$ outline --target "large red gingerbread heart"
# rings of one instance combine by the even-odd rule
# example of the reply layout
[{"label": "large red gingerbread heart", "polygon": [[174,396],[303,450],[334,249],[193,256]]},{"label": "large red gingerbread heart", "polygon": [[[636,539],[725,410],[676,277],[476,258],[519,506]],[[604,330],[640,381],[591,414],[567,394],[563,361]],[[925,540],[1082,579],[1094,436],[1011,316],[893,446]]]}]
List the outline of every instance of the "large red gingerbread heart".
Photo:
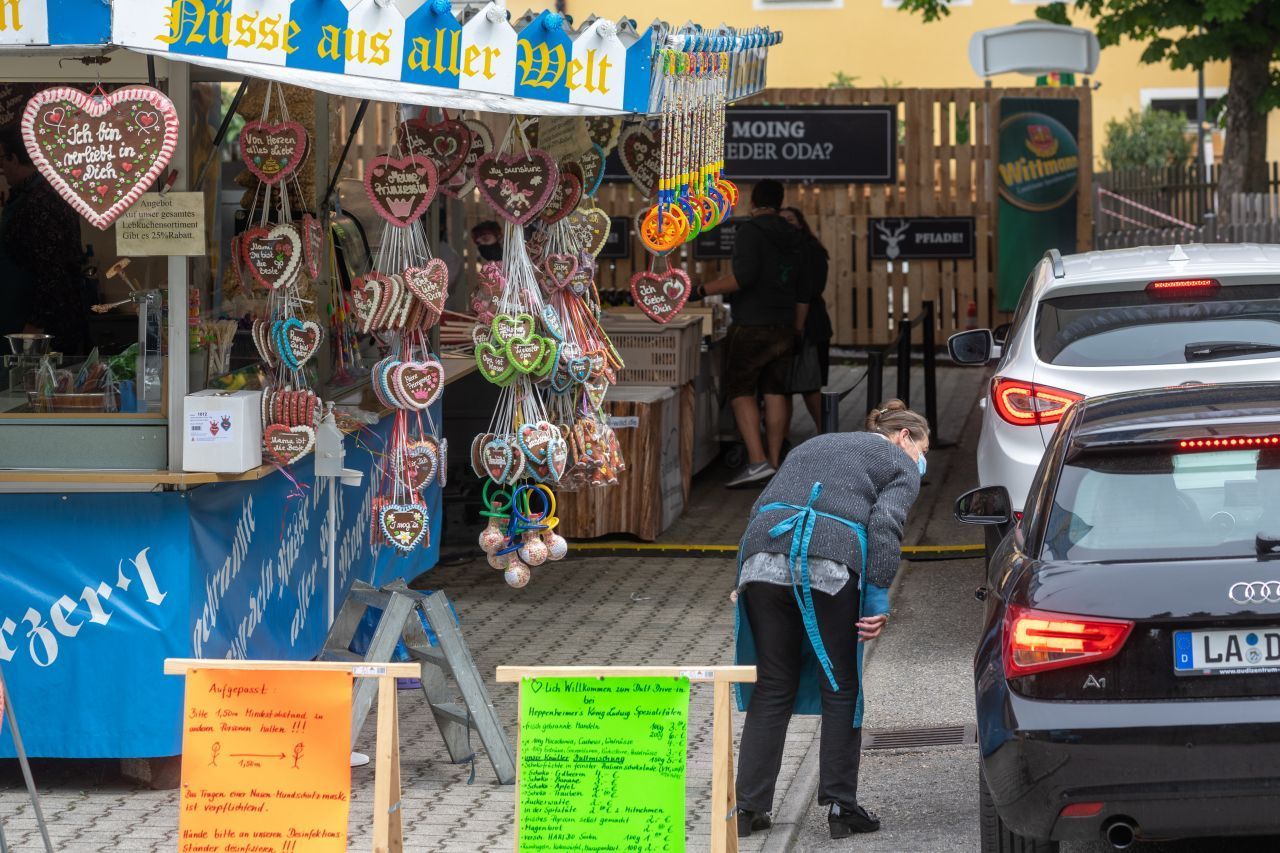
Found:
[{"label": "large red gingerbread heart", "polygon": [[402,145],[412,153],[430,158],[436,167],[438,180],[441,185],[447,185],[464,166],[472,145],[472,130],[460,120],[447,119],[433,124],[421,117],[403,122],[399,129]]},{"label": "large red gingerbread heart", "polygon": [[74,88],[56,87],[38,92],[27,104],[21,122],[22,137],[33,164],[56,191],[96,228],[106,229],[148,189],[168,164],[178,142],[179,120],[173,104],[164,94],[151,87],[134,86],[96,97]]},{"label": "large red gingerbread heart", "polygon": [[635,305],[644,313],[656,322],[665,324],[675,317],[687,301],[691,289],[689,277],[683,269],[671,268],[661,273],[642,271],[635,274],[630,278],[630,286]]}]

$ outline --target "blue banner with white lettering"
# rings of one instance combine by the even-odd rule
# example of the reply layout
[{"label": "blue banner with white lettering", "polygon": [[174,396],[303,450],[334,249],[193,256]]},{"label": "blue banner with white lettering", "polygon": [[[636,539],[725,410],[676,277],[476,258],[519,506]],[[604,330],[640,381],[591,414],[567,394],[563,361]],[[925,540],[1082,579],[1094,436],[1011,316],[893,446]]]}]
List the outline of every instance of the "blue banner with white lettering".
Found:
[{"label": "blue banner with white lettering", "polygon": [[[427,491],[432,543],[403,558],[391,547],[370,545],[373,504],[380,483],[372,464],[390,434],[393,418],[346,440],[346,466],[366,473],[359,488],[315,478],[313,457],[307,457],[289,470],[298,485],[279,472],[257,480],[206,485],[187,492],[47,495],[0,494],[0,513],[9,528],[0,545],[0,660],[29,754],[50,757],[150,757],[180,753],[183,679],[161,674],[165,657],[308,660],[318,654],[327,631],[326,594],[329,540],[327,528],[330,489],[338,488],[335,560],[336,607],[355,578],[380,586],[400,576],[410,581],[437,562],[441,503],[438,485]],[[14,755],[8,729],[0,737],[0,757]]]}]

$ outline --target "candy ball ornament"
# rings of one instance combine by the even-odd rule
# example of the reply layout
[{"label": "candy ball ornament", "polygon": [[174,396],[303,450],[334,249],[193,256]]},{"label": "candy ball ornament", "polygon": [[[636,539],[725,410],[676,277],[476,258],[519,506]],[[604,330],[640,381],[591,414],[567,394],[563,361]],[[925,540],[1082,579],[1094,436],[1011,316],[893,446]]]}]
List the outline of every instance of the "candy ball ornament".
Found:
[{"label": "candy ball ornament", "polygon": [[529,566],[534,567],[544,564],[549,559],[549,549],[539,536],[529,536],[517,553],[520,559]]},{"label": "candy ball ornament", "polygon": [[564,537],[557,534],[551,534],[547,541],[547,550],[548,554],[547,559],[551,561],[558,561],[562,559],[567,555],[568,549],[568,544]]},{"label": "candy ball ornament", "polygon": [[495,522],[491,522],[481,533],[478,542],[479,546],[488,554],[492,554],[501,548],[506,541],[506,535]]},{"label": "candy ball ornament", "polygon": [[510,562],[510,554],[489,554],[487,560],[490,566],[495,570],[504,571],[507,569]]},{"label": "candy ball ornament", "polygon": [[531,572],[528,566],[517,559],[513,559],[504,573],[504,578],[507,584],[514,588],[522,588],[527,585],[531,577]]}]

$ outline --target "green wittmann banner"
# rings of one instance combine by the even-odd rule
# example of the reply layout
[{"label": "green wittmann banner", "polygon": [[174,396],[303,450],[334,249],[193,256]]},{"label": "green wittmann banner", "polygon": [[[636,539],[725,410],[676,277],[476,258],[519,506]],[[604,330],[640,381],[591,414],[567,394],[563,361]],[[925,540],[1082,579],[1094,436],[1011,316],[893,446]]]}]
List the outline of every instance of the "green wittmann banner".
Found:
[{"label": "green wittmann banner", "polygon": [[997,304],[999,311],[1013,311],[1029,274],[1047,250],[1057,248],[1065,254],[1076,251],[1079,154],[1077,141],[1080,101],[1073,99],[1002,98],[1000,104],[997,175],[998,194],[997,245]]}]

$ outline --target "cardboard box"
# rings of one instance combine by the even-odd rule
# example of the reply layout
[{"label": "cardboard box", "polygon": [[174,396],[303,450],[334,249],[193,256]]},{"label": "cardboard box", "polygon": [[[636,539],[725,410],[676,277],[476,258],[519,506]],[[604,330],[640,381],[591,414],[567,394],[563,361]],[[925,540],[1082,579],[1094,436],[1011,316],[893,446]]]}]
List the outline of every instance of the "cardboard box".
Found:
[{"label": "cardboard box", "polygon": [[187,472],[242,473],[262,465],[262,429],[260,405],[261,392],[244,390],[232,392],[205,390],[185,396],[183,411],[183,470]]}]

